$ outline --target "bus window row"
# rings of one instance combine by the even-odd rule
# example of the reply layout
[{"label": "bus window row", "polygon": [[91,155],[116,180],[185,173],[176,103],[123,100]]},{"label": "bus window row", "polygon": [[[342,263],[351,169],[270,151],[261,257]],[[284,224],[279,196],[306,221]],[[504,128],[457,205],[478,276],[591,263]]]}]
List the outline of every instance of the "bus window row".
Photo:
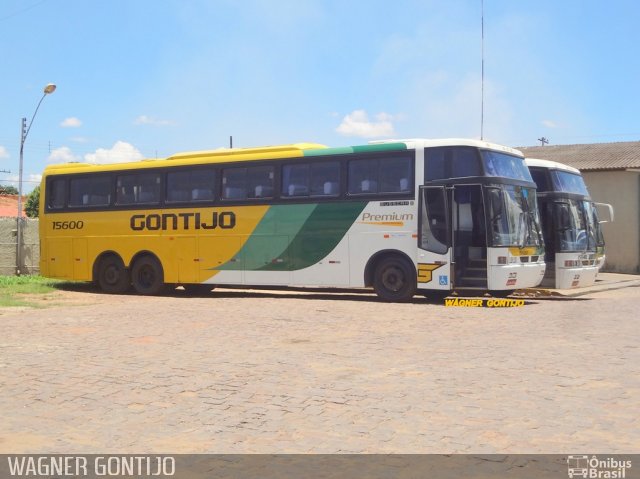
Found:
[{"label": "bus window row", "polygon": [[[211,202],[217,199],[230,202],[238,201],[340,197],[343,186],[348,195],[369,195],[401,193],[411,193],[413,189],[413,163],[411,157],[372,158],[348,160],[346,167],[347,181],[343,182],[343,164],[339,161],[321,161],[296,164],[215,167],[197,166],[172,170],[150,170],[127,173],[61,176],[49,178],[47,185],[47,208],[52,210],[66,208],[87,208],[115,206],[150,206],[164,204]],[[216,193],[218,181],[220,185],[219,194]]]}]

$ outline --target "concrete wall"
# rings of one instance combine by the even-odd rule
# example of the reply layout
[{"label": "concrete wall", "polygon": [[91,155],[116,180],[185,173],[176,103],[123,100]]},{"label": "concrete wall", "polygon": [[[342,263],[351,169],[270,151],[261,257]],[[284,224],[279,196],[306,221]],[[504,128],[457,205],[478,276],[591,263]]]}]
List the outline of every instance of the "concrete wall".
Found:
[{"label": "concrete wall", "polygon": [[[16,233],[17,223],[16,218],[5,218],[0,218],[0,275],[12,275],[16,273]],[[23,246],[22,250],[23,266],[21,269],[22,274],[37,274],[39,271],[39,246],[38,219],[23,219]]]},{"label": "concrete wall", "polygon": [[613,223],[603,224],[603,230],[605,241],[606,262],[603,271],[636,274],[640,273],[640,173],[629,171],[606,171],[602,172],[582,172],[593,201],[612,204],[615,211],[615,219]]}]

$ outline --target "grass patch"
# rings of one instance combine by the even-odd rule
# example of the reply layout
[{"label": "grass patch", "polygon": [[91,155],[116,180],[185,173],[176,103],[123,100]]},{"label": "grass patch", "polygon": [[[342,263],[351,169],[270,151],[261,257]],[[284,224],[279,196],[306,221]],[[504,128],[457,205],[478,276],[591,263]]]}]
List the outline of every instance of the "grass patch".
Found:
[{"label": "grass patch", "polygon": [[37,275],[25,275],[21,276],[0,276],[0,307],[22,306],[35,307],[39,306],[20,298],[21,295],[46,294],[54,291],[57,285],[65,282],[47,278]]}]

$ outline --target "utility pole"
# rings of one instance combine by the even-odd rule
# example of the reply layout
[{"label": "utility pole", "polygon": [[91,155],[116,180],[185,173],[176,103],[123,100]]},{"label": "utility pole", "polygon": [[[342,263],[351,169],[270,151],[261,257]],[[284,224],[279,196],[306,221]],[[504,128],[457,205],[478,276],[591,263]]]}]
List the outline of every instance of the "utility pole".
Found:
[{"label": "utility pole", "polygon": [[42,102],[47,95],[53,93],[56,89],[56,84],[47,84],[43,90],[43,95],[37,105],[30,122],[27,125],[27,117],[21,118],[21,133],[20,144],[19,167],[18,192],[16,227],[16,275],[20,275],[23,271],[22,264],[23,257],[22,256],[23,226],[22,213],[22,195],[23,191],[22,187],[24,147],[28,134],[33,124],[34,120]]},{"label": "utility pole", "polygon": [[537,140],[541,142],[541,146],[544,146],[549,143],[549,140],[543,136]]},{"label": "utility pole", "polygon": [[480,139],[483,140],[484,138],[484,72],[485,68],[484,55],[484,0],[481,0],[481,102],[480,135]]}]

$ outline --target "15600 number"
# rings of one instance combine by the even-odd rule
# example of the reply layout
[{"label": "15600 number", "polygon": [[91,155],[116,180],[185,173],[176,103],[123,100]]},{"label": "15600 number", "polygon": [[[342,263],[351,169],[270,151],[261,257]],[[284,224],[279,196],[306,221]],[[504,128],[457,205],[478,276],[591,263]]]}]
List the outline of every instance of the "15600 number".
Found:
[{"label": "15600 number", "polygon": [[80,229],[82,229],[85,223],[81,220],[76,221],[53,221],[53,229],[56,230]]}]

